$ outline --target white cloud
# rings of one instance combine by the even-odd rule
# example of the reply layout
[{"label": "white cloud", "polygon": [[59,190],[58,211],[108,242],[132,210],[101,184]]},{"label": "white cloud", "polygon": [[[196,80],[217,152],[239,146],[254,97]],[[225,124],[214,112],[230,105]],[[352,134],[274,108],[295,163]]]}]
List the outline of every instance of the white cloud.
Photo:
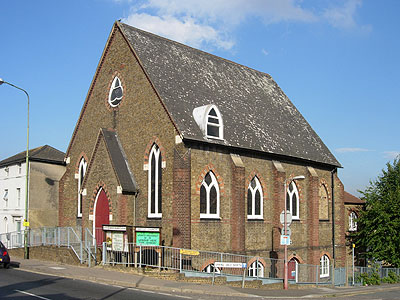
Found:
[{"label": "white cloud", "polygon": [[340,148],[336,149],[336,152],[340,153],[344,153],[359,152],[368,152],[373,151],[368,149],[363,148],[359,148],[353,147],[355,148]]},{"label": "white cloud", "polygon": [[[247,20],[259,19],[265,25],[282,22],[290,22],[313,23],[326,20],[333,26],[339,28],[351,28],[356,26],[355,15],[357,10],[362,4],[361,0],[344,0],[344,4],[339,5],[337,1],[327,3],[334,5],[329,8],[311,7],[306,7],[306,2],[300,0],[185,0],[142,0],[133,2],[131,15],[122,20],[126,23],[181,42],[199,48],[210,46],[228,50],[234,46],[233,32],[236,27]],[[131,1],[129,0],[112,0],[116,1]]]},{"label": "white cloud", "polygon": [[269,55],[269,52],[264,49],[261,50],[262,54],[264,54],[265,56]]},{"label": "white cloud", "polygon": [[230,49],[233,45],[233,41],[223,38],[221,33],[214,29],[213,27],[205,25],[197,24],[193,18],[187,17],[182,20],[172,16],[154,16],[144,13],[130,15],[128,18],[123,20],[123,22],[150,32],[169,38],[173,40],[199,48],[203,44],[211,44],[226,50]]},{"label": "white cloud", "polygon": [[384,153],[384,157],[387,159],[395,159],[400,155],[400,151],[384,151],[386,152],[382,152]]}]

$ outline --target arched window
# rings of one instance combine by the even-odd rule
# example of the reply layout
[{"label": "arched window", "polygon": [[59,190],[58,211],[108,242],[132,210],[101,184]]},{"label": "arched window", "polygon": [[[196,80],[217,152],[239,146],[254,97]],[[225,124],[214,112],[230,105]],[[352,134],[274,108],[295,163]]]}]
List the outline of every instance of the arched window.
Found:
[{"label": "arched window", "polygon": [[353,211],[352,211],[349,216],[349,231],[357,231],[357,218],[358,218],[357,214]]},{"label": "arched window", "polygon": [[263,217],[263,194],[261,185],[259,179],[255,176],[251,181],[248,187],[247,203],[248,219],[262,219]]},{"label": "arched window", "polygon": [[329,220],[329,215],[328,194],[325,185],[321,185],[319,189],[319,219],[322,220]]},{"label": "arched window", "polygon": [[320,260],[320,277],[329,277],[329,273],[330,265],[329,267],[330,262],[329,257],[327,255],[323,255]]},{"label": "arched window", "polygon": [[299,219],[299,196],[297,187],[295,182],[293,180],[289,185],[287,189],[286,202],[287,200],[287,209],[291,212],[293,220],[294,219]]},{"label": "arched window", "polygon": [[210,170],[205,176],[202,182],[200,190],[200,218],[219,218],[220,205],[219,201],[220,196],[218,183],[214,174]]},{"label": "arched window", "polygon": [[[214,273],[214,264],[209,264],[209,265],[205,267],[202,271],[203,272],[210,273]],[[216,274],[220,274],[220,270],[219,268],[215,268],[215,272]]]},{"label": "arched window", "polygon": [[78,217],[82,217],[82,209],[83,205],[82,200],[82,189],[84,178],[86,173],[87,163],[83,157],[82,157],[79,164],[78,173],[78,208],[77,215]]},{"label": "arched window", "polygon": [[258,261],[255,261],[249,266],[248,271],[248,276],[251,277],[264,277],[264,267],[262,263]]},{"label": "arched window", "polygon": [[109,103],[111,107],[117,107],[121,101],[123,96],[123,88],[120,79],[116,76],[113,80],[113,81],[111,85],[109,93],[108,102]]},{"label": "arched window", "polygon": [[149,159],[148,187],[148,218],[162,218],[162,157],[161,152],[157,144],[154,144],[150,152]]},{"label": "arched window", "polygon": [[215,106],[212,106],[210,110],[208,111],[206,125],[206,133],[207,137],[223,139],[223,124],[221,115],[218,110]]}]

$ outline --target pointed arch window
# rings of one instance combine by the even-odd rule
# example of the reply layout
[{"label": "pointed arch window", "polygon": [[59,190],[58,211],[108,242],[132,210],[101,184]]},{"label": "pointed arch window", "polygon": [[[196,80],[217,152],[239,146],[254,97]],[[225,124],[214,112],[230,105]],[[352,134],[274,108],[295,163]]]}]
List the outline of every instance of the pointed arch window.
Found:
[{"label": "pointed arch window", "polygon": [[112,84],[111,85],[109,93],[108,102],[111,107],[117,107],[120,103],[123,97],[123,88],[121,82],[121,81],[117,75],[113,80]]},{"label": "pointed arch window", "polygon": [[200,189],[200,218],[219,218],[220,208],[220,195],[219,186],[214,173],[210,171],[205,176],[202,182]]},{"label": "pointed arch window", "polygon": [[325,185],[321,185],[319,189],[319,219],[322,220],[329,220],[329,211],[328,194]]},{"label": "pointed arch window", "polygon": [[157,144],[154,144],[151,150],[149,157],[149,162],[148,185],[148,218],[162,218],[162,157],[160,149]]},{"label": "pointed arch window", "polygon": [[264,277],[264,268],[263,264],[259,261],[255,261],[249,266],[248,271],[248,276],[251,277]]},{"label": "pointed arch window", "polygon": [[325,277],[329,277],[329,270],[330,268],[329,263],[330,265],[330,260],[328,256],[327,255],[323,255],[320,260],[320,276],[321,278]]},{"label": "pointed arch window", "polygon": [[247,211],[248,219],[262,219],[263,217],[263,193],[261,185],[259,179],[255,176],[251,181],[248,187],[247,204]]},{"label": "pointed arch window", "polygon": [[82,189],[84,178],[86,173],[87,163],[84,158],[81,158],[79,165],[78,174],[78,201],[77,206],[78,208],[77,215],[79,218],[82,217],[83,202],[82,199]]},{"label": "pointed arch window", "polygon": [[357,218],[358,218],[357,214],[353,211],[352,211],[349,216],[349,231],[357,231]]},{"label": "pointed arch window", "polygon": [[299,219],[299,195],[296,183],[292,180],[287,189],[286,199],[287,203],[287,209],[291,212],[293,220],[294,219]]},{"label": "pointed arch window", "polygon": [[206,133],[207,137],[214,138],[223,139],[223,124],[221,115],[217,108],[213,105],[209,111],[208,110],[206,125]]}]

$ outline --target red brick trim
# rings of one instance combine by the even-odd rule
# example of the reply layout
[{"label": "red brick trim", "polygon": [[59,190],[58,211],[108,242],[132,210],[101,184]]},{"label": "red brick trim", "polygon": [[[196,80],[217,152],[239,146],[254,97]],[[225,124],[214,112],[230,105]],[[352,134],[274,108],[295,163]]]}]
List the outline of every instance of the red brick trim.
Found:
[{"label": "red brick trim", "polygon": [[250,259],[247,263],[247,265],[248,269],[251,265],[252,264],[257,261],[258,258],[258,262],[260,262],[264,267],[264,269],[267,265],[266,261],[263,258],[259,257],[254,257]]},{"label": "red brick trim", "polygon": [[166,162],[166,151],[161,142],[159,138],[155,136],[154,135],[147,145],[144,155],[144,164],[148,164],[149,162],[149,158],[151,150],[154,144],[157,144],[160,150],[162,158],[162,162]]},{"label": "red brick trim", "polygon": [[217,180],[219,188],[220,198],[220,202],[225,193],[225,185],[223,181],[221,176],[212,163],[210,163],[204,167],[202,172],[200,173],[198,177],[195,185],[196,189],[195,191],[196,195],[200,195],[200,190],[202,182],[207,173],[211,171],[215,176]]},{"label": "red brick trim", "polygon": [[253,170],[249,175],[246,180],[245,185],[246,183],[246,192],[251,181],[254,177],[257,177],[259,179],[262,189],[263,195],[263,199],[266,199],[266,195],[267,187],[266,182],[264,179],[257,170]]},{"label": "red brick trim", "polygon": [[100,191],[100,189],[103,189],[106,194],[108,200],[109,208],[109,212],[111,216],[113,214],[112,207],[112,201],[106,185],[103,181],[99,181],[99,183],[98,183],[93,191],[92,196],[90,201],[90,205],[89,214],[92,215],[94,214],[94,206],[97,196]]},{"label": "red brick trim", "polygon": [[330,254],[325,250],[324,250],[320,252],[319,260],[325,255],[327,255],[330,261],[331,264],[332,260],[332,259]]},{"label": "red brick trim", "polygon": [[297,263],[303,264],[305,263],[303,259],[299,256],[296,254],[297,255],[291,254],[293,255],[289,255],[288,258],[288,263],[291,259],[295,259],[299,262]]},{"label": "red brick trim", "polygon": [[325,188],[327,192],[328,197],[328,201],[331,201],[331,194],[329,186],[325,179],[321,179],[320,182],[319,186],[322,187],[320,186],[325,186]]},{"label": "red brick trim", "polygon": [[217,261],[214,259],[210,259],[208,260],[201,266],[200,271],[202,271],[208,266],[215,263]]},{"label": "red brick trim", "polygon": [[[118,71],[114,71],[108,83],[107,88],[105,91],[106,94],[105,99],[105,103],[107,110],[109,110],[111,112],[117,110],[123,105],[126,93],[126,86],[123,78],[120,72]],[[112,107],[109,103],[108,101],[109,99],[109,94],[111,87],[113,80],[114,82],[115,77],[117,77],[119,78],[123,89],[123,93],[122,98],[120,102],[116,107]],[[124,68],[124,65],[121,65],[121,68]]]}]

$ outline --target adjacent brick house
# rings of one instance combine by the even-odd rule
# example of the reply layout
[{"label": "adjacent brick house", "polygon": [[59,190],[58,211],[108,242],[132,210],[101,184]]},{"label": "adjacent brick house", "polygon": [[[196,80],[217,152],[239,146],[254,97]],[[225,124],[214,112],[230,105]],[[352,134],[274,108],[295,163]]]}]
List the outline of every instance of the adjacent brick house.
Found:
[{"label": "adjacent brick house", "polygon": [[[164,245],[195,249],[221,251],[283,258],[283,248],[280,244],[280,229],[279,216],[284,207],[285,196],[284,183],[287,183],[287,204],[293,215],[292,240],[289,255],[300,262],[319,264],[322,256],[332,260],[334,254],[339,264],[345,264],[345,228],[343,194],[343,186],[336,173],[339,163],[283,92],[269,75],[135,28],[116,21],[113,27],[89,90],[66,154],[67,170],[60,183],[59,226],[80,225],[94,229],[102,224],[120,224],[161,228],[161,238]],[[335,215],[335,255],[332,244],[332,219]],[[295,182],[290,179],[299,175],[305,176],[305,180]]]}]

